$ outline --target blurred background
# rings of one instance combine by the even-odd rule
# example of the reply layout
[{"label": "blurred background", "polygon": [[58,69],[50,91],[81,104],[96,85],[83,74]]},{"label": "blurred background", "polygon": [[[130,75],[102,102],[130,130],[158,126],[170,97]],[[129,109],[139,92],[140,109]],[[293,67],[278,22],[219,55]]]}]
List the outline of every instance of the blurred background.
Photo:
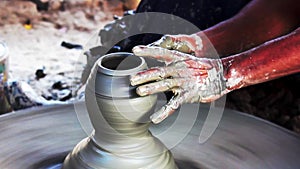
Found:
[{"label": "blurred background", "polygon": [[[104,0],[10,0],[0,2],[0,42],[6,45],[6,68],[9,78],[5,80],[9,85],[7,86],[6,95],[12,94],[14,96],[8,96],[8,102],[12,105],[11,109],[17,110],[37,105],[51,103],[46,101],[69,101],[75,98],[76,92],[80,86],[81,73],[86,63],[86,59],[83,55],[83,46],[85,46],[92,36],[97,35],[100,29],[113,20],[113,15],[118,15],[122,16],[124,11],[137,8],[139,0],[112,0],[108,1]],[[3,113],[11,110],[2,110]]]}]

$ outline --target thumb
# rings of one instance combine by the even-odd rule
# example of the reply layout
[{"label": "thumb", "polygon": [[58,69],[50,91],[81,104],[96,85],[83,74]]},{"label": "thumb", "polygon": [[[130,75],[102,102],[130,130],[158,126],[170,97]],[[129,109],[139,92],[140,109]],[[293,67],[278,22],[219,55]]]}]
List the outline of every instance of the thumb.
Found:
[{"label": "thumb", "polygon": [[168,49],[175,50],[179,51],[184,53],[193,54],[198,50],[201,50],[202,48],[202,41],[200,37],[194,34],[192,35],[185,35],[182,34],[178,35],[166,35],[164,36],[159,40],[149,45],[152,46],[157,46]]}]

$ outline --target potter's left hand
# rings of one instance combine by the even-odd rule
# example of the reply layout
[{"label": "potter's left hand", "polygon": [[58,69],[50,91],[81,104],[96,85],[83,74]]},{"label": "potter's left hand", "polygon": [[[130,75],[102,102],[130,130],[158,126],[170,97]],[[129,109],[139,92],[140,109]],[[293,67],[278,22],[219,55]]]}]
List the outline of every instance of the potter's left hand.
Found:
[{"label": "potter's left hand", "polygon": [[154,82],[137,87],[137,93],[141,96],[143,96],[165,91],[173,91],[174,95],[168,103],[150,117],[153,123],[159,123],[173,113],[182,103],[210,102],[213,101],[230,91],[226,87],[226,81],[223,74],[223,68],[221,60],[219,59],[199,58],[189,54],[154,46],[137,46],[133,48],[134,55],[153,58],[166,63],[167,67],[155,67],[139,73],[131,77],[131,85],[137,85],[149,82]]}]

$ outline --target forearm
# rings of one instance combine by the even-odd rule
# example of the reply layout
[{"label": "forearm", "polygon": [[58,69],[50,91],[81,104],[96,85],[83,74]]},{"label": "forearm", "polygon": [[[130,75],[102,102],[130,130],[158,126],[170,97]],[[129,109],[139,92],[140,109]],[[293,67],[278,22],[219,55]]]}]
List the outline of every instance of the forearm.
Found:
[{"label": "forearm", "polygon": [[232,54],[239,53],[246,50],[259,45],[267,41],[286,34],[294,30],[299,26],[300,4],[297,0],[285,0],[287,1],[277,0],[270,1],[266,0],[253,0],[235,16],[230,19],[220,23],[206,30],[198,34],[201,36],[203,32],[206,35],[214,47],[221,56],[226,56]]},{"label": "forearm", "polygon": [[239,54],[228,57],[222,59],[224,70],[225,77],[227,80],[227,87],[230,89],[236,89],[247,86],[267,81],[287,75],[298,72],[300,72],[300,28],[291,33],[287,35],[268,42],[263,44],[258,47]]}]

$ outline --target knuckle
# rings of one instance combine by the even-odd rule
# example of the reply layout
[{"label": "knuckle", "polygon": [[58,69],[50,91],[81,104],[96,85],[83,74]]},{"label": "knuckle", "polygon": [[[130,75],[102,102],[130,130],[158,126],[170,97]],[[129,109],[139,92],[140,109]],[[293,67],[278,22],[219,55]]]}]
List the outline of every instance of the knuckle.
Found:
[{"label": "knuckle", "polygon": [[172,89],[174,85],[173,80],[169,79],[168,79],[166,81],[165,79],[164,86],[165,86],[169,89]]}]

